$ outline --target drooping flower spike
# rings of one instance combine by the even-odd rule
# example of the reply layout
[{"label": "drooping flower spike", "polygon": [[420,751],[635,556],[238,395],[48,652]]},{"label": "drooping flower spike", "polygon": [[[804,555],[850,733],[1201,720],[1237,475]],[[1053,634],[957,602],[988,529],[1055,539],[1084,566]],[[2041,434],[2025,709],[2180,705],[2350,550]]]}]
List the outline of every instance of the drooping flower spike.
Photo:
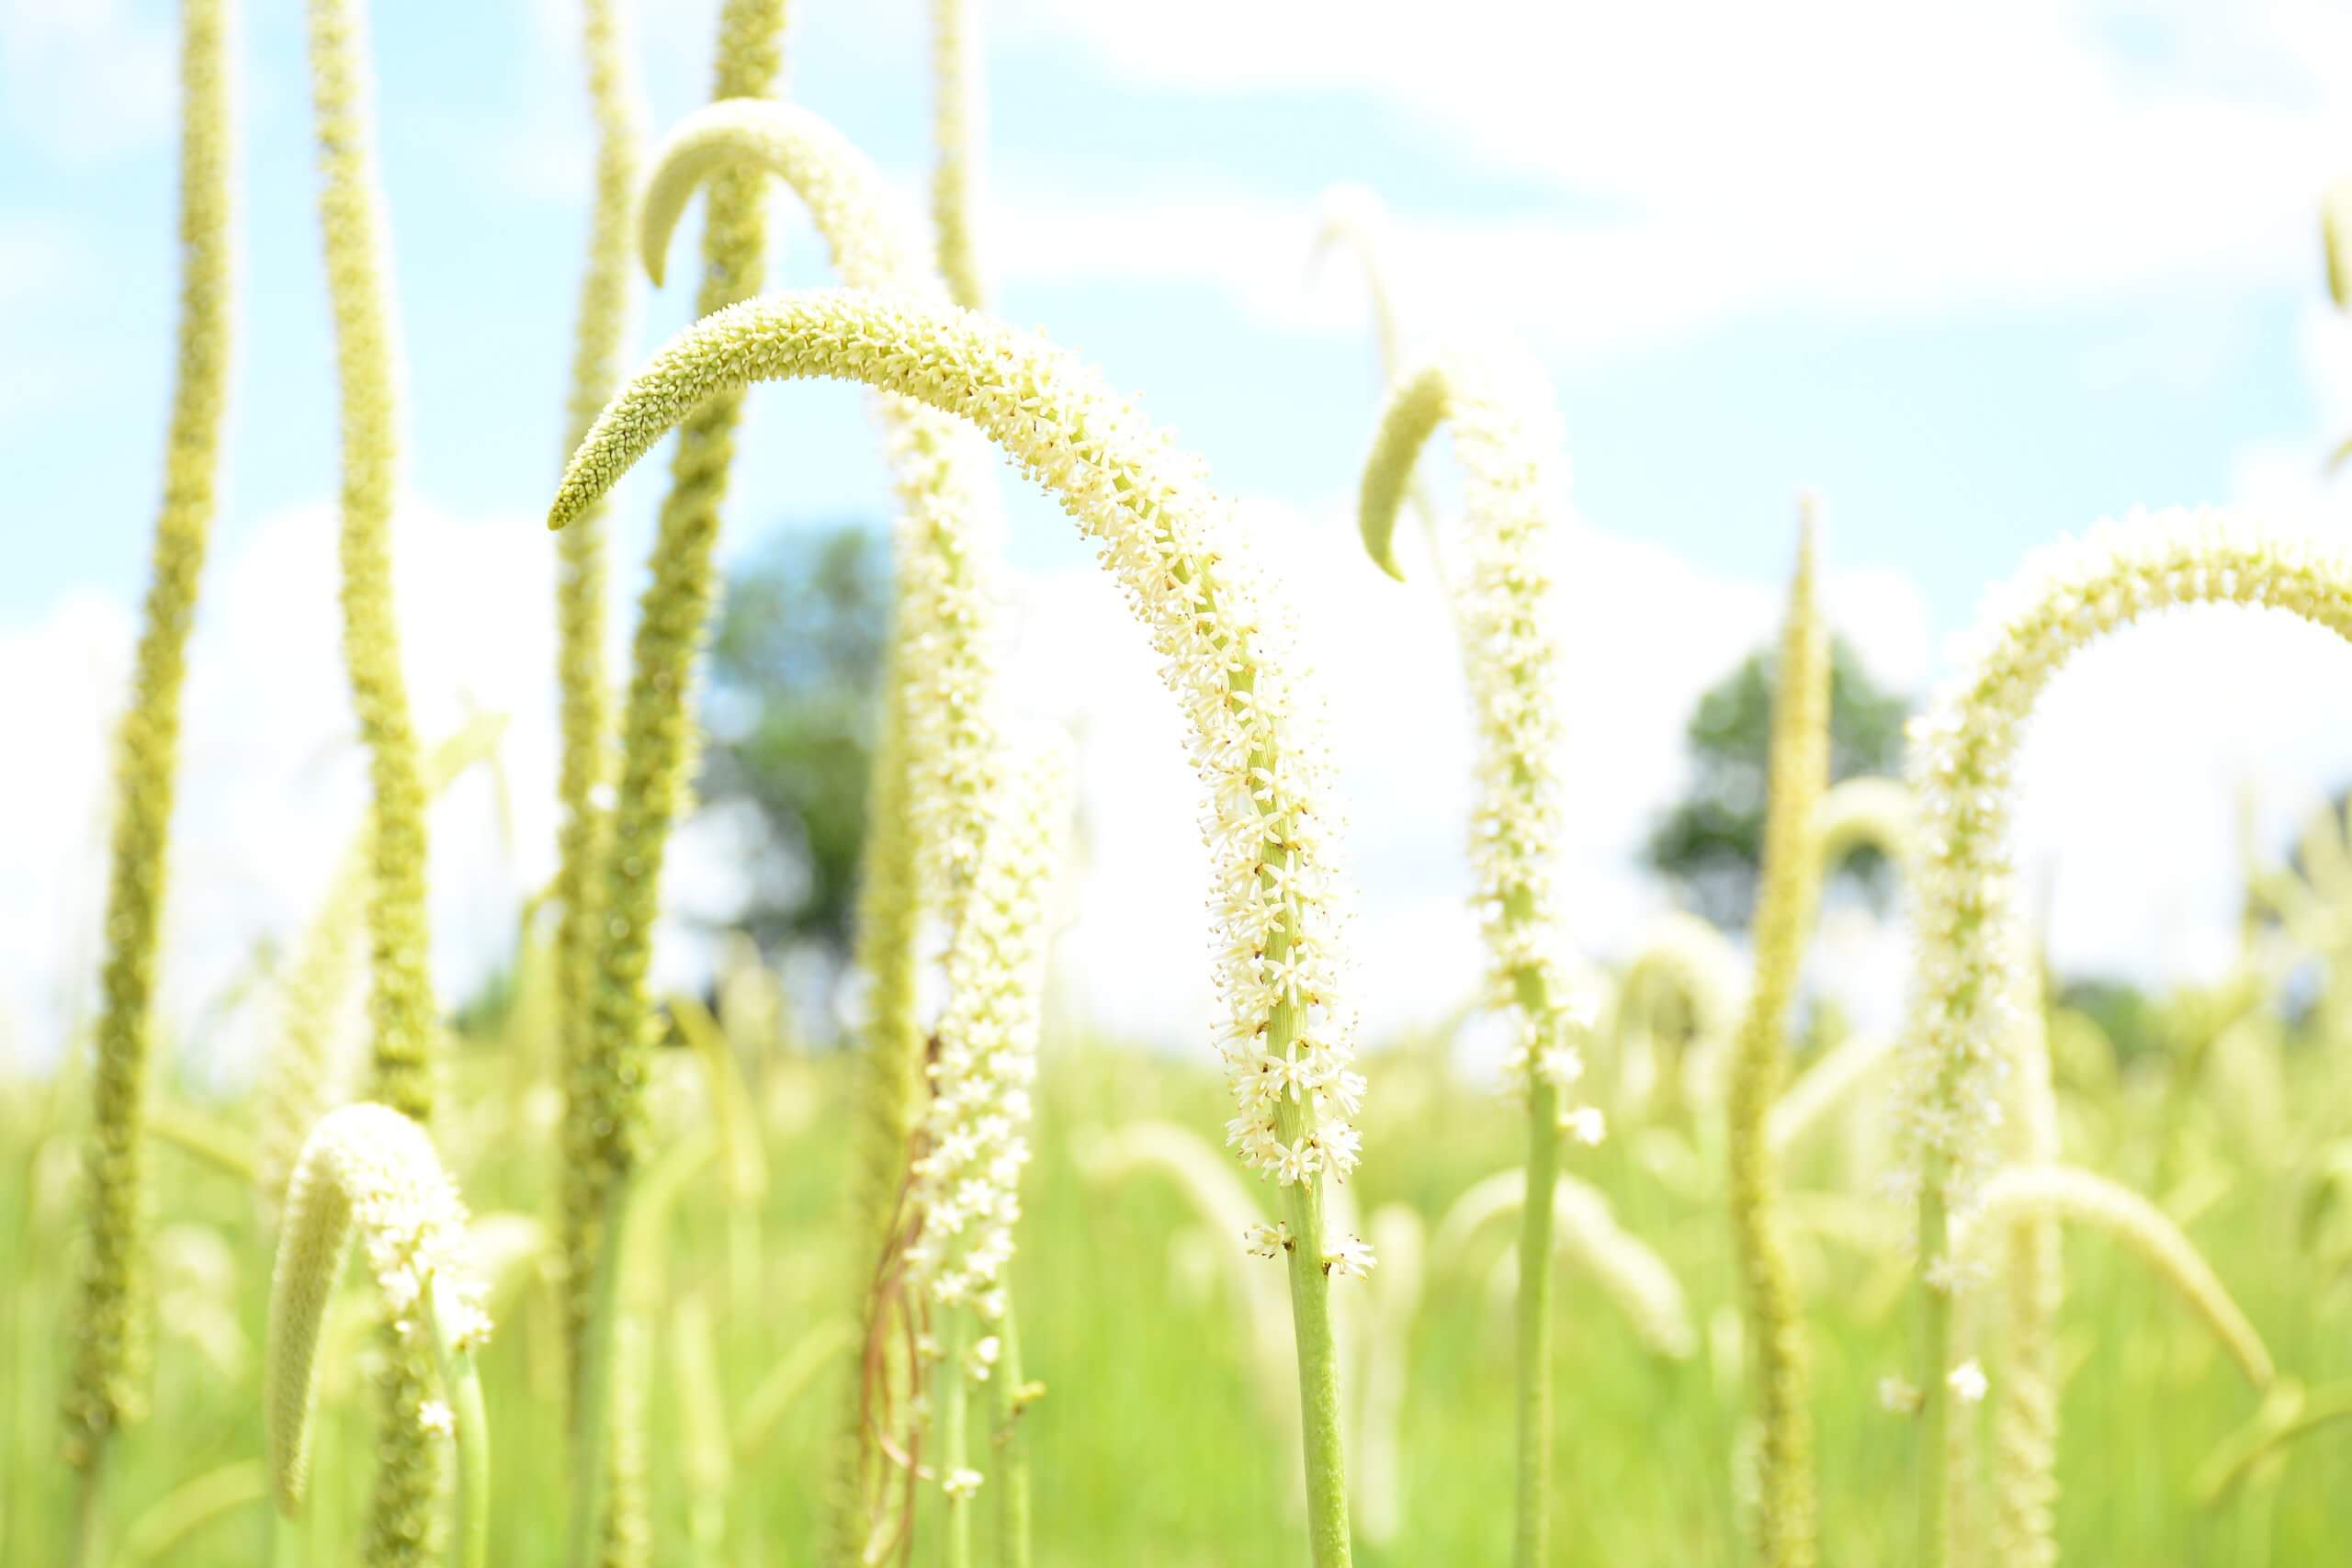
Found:
[{"label": "drooping flower spike", "polygon": [[[899,1204],[919,1107],[921,1036],[915,1014],[918,932],[927,913],[956,933],[1002,767],[997,694],[1001,613],[1001,524],[989,451],[967,423],[916,400],[884,392],[876,399],[901,510],[894,532],[892,637],[888,653],[883,740],[875,760],[858,923],[858,965],[866,977],[869,1023],[854,1231],[862,1282],[874,1273]],[[781,177],[806,204],[842,277],[852,286],[944,304],[921,234],[872,163],[820,117],[798,107],[747,98],[710,105],[682,120],[659,152],[641,203],[639,240],[648,270],[658,283],[672,231],[695,186],[718,170],[745,164]],[[864,1496],[876,1469],[864,1414],[846,1440],[844,1493]],[[890,1337],[903,1303],[869,1291],[861,1303],[869,1350]],[[864,1539],[871,1530],[865,1506],[850,1506],[842,1529]]]},{"label": "drooping flower spike", "polygon": [[225,0],[187,0],[182,8],[180,176],[181,294],[177,364],[153,565],[130,702],[117,738],[117,804],[105,929],[107,944],[92,1075],[93,1114],[85,1158],[89,1219],[76,1300],[72,1368],[63,1411],[65,1457],[93,1479],[111,1435],[139,1413],[145,1351],[141,1280],[149,1206],[142,1156],[156,954],[164,908],[185,655],[213,513],[231,357],[232,74],[229,56],[233,7]]},{"label": "drooping flower spike", "polygon": [[1352,1066],[1352,1022],[1340,982],[1343,895],[1331,864],[1337,827],[1306,677],[1238,532],[1195,468],[1090,372],[1040,341],[975,315],[854,291],[820,291],[752,300],[697,323],[666,347],[607,410],[573,461],[549,514],[559,527],[600,495],[669,428],[707,400],[755,380],[827,376],[897,392],[971,421],[1050,491],[1092,537],[1164,660],[1163,675],[1183,707],[1204,797],[1204,833],[1214,857],[1227,1073],[1240,1111],[1228,1130],[1245,1162],[1282,1182],[1290,1226],[1305,1245],[1292,1254],[1295,1317],[1307,1416],[1310,1537],[1319,1568],[1348,1560],[1346,1502],[1322,1237],[1322,1183],[1354,1168],[1359,1140],[1350,1122],[1363,1090]]},{"label": "drooping flower spike", "polygon": [[[354,1234],[400,1338],[429,1353],[442,1391],[400,1412],[411,1440],[421,1447],[453,1443],[457,1458],[454,1549],[458,1568],[482,1568],[487,1562],[489,1460],[488,1434],[472,1356],[491,1329],[467,1256],[465,1211],[421,1125],[389,1107],[361,1102],[328,1113],[307,1140],[289,1185],[271,1289],[264,1384],[265,1435],[272,1487],[279,1508],[291,1518],[305,1499],[320,1334]],[[418,1543],[373,1536],[364,1560],[370,1565],[409,1561]]]},{"label": "drooping flower spike", "polygon": [[1456,594],[1456,618],[1477,721],[1477,786],[1469,849],[1488,959],[1489,1000],[1511,1018],[1515,1033],[1505,1076],[1529,1097],[1529,1146],[1521,1242],[1518,1496],[1514,1562],[1525,1568],[1548,1561],[1551,1418],[1550,1236],[1563,1121],[1590,1142],[1600,1134],[1598,1110],[1566,1106],[1564,1097],[1579,1077],[1593,1021],[1589,999],[1570,994],[1552,886],[1563,811],[1556,764],[1563,745],[1556,694],[1559,644],[1551,600],[1551,564],[1565,492],[1555,415],[1538,367],[1516,355],[1453,353],[1416,367],[1394,381],[1361,482],[1360,525],[1367,552],[1391,576],[1403,577],[1391,547],[1396,516],[1419,453],[1442,422],[1453,427],[1474,547]]},{"label": "drooping flower spike", "polygon": [[1821,874],[1818,809],[1827,782],[1831,675],[1827,633],[1816,605],[1815,524],[1810,499],[1805,502],[1774,682],[1766,821],[1754,931],[1755,976],[1732,1058],[1727,1097],[1729,1210],[1749,1322],[1761,1428],[1757,1528],[1759,1559],[1770,1568],[1811,1568],[1818,1550],[1809,1358],[1798,1286],[1788,1252],[1770,1116],[1788,1071],[1787,1023],[1817,904]]},{"label": "drooping flower spike", "polygon": [[[2189,603],[2231,603],[2283,609],[2352,640],[2352,564],[2307,542],[2269,536],[2226,513],[2203,511],[2144,514],[2098,527],[2086,540],[2046,554],[1995,602],[1962,672],[1912,728],[1910,773],[1920,819],[1912,901],[1919,950],[1898,1116],[1918,1207],[1923,1361],[1919,1378],[1923,1453],[1940,1457],[1951,1440],[1944,1382],[1951,1367],[1951,1292],[1962,1280],[1948,1247],[1952,1216],[1970,1203],[1990,1161],[2002,1117],[2002,1078],[2011,1047],[2015,1001],[2003,981],[2018,907],[2009,832],[2014,763],[2025,717],[2050,680],[2078,649],[2150,613]],[[1951,1561],[1941,1464],[1929,1462],[1920,1491],[1920,1561],[1937,1568]]]}]

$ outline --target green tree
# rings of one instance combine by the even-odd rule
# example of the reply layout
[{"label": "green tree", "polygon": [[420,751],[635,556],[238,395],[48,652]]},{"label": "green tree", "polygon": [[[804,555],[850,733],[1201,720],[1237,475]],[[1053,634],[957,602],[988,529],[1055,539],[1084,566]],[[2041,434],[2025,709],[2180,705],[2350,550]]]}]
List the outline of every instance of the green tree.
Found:
[{"label": "green tree", "polygon": [[[1667,879],[1694,910],[1722,927],[1745,928],[1754,903],[1764,818],[1775,658],[1770,649],[1755,652],[1702,696],[1685,728],[1692,777],[1687,792],[1655,826],[1645,848],[1645,862]],[[1877,687],[1847,641],[1833,637],[1830,779],[1900,772],[1908,703]],[[1849,858],[1838,872],[1880,899],[1891,889],[1892,871],[1875,851],[1863,849]]]},{"label": "green tree", "polygon": [[714,803],[738,798],[753,806],[796,876],[763,880],[743,924],[763,949],[816,943],[838,958],[847,954],[890,604],[887,537],[879,529],[854,525],[784,530],[730,575],[709,657],[708,748],[702,791]]}]

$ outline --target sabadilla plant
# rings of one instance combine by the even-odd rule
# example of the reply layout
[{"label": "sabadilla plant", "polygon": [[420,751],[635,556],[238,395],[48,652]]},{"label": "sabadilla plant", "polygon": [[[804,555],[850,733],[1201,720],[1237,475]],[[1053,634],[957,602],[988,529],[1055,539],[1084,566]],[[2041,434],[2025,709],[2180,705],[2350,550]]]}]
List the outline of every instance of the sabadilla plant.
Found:
[{"label": "sabadilla plant", "polygon": [[710,399],[756,380],[819,377],[862,382],[964,417],[1008,450],[1090,533],[1165,660],[1164,674],[1184,709],[1206,802],[1203,828],[1214,859],[1227,1077],[1240,1110],[1228,1130],[1245,1162],[1282,1184],[1306,1429],[1309,1532],[1317,1568],[1348,1562],[1351,1551],[1328,1277],[1369,1261],[1361,1243],[1325,1236],[1322,1188],[1354,1168],[1363,1078],[1352,1069],[1352,1021],[1339,983],[1341,891],[1331,866],[1336,829],[1326,764],[1286,627],[1227,513],[1191,463],[1088,370],[1037,339],[976,315],[851,289],[769,297],[719,312],[682,333],[623,389],[574,457],[549,514],[559,527],[601,495],[667,430]]},{"label": "sabadilla plant", "polygon": [[234,7],[226,0],[186,0],[182,7],[180,184],[181,295],[177,364],[151,578],[130,702],[117,736],[118,790],[86,1166],[89,1224],[75,1305],[72,1371],[63,1411],[65,1457],[83,1472],[75,1562],[88,1562],[96,1550],[100,1465],[112,1435],[138,1414],[144,1358],[141,1274],[148,1223],[142,1149],[157,943],[164,899],[185,651],[213,513],[231,351],[232,136],[229,53]]},{"label": "sabadilla plant", "polygon": [[2023,721],[2050,678],[2083,646],[2151,612],[2187,603],[2224,602],[2284,609],[2352,639],[2352,566],[2307,544],[2267,536],[2223,513],[2201,511],[2135,515],[2037,562],[1986,615],[1973,655],[1912,733],[1909,767],[1920,819],[1912,904],[1921,944],[1900,1118],[1912,1158],[1908,1179],[1917,1200],[1921,1363],[1917,1382],[1921,1430],[1918,1561],[1940,1568],[1951,1561],[1943,1479],[1948,1441],[1952,1292],[1965,1281],[1949,1246],[1953,1216],[1973,1201],[2000,1123],[2001,1077],[2009,1046],[2010,996],[2001,978],[2018,902],[2008,841],[2013,763]]},{"label": "sabadilla plant", "polygon": [[[936,914],[952,935],[960,929],[1003,750],[996,707],[1002,531],[988,451],[968,425],[915,400],[885,393],[876,401],[901,510],[893,542],[896,591],[885,703],[884,742],[876,753],[858,935],[871,1017],[853,1235],[870,1283],[861,1305],[869,1371],[890,1341],[902,1298],[882,1286],[897,1275],[873,1272],[899,1209],[916,1117],[922,1057],[915,1011],[917,937],[925,914]],[[944,299],[914,223],[899,211],[881,173],[823,119],[793,105],[732,99],[689,115],[664,144],[641,201],[640,243],[649,271],[659,283],[671,234],[695,184],[718,168],[742,162],[781,176],[806,203],[842,276],[852,285],[937,302]],[[844,1452],[839,1547],[854,1555],[870,1528],[865,1500],[873,1473],[868,1379],[861,1379]]]},{"label": "sabadilla plant", "polygon": [[[672,464],[672,488],[661,509],[651,581],[640,600],[630,682],[621,718],[617,786],[595,880],[581,896],[595,912],[596,953],[584,1048],[569,1067],[566,1085],[564,1222],[578,1486],[594,1497],[603,1488],[605,1427],[601,1390],[609,1384],[617,1293],[612,1278],[628,1179],[644,1153],[643,1100],[652,1018],[646,984],[665,846],[688,783],[693,723],[689,690],[713,595],[712,559],[741,400],[732,393],[711,399],[685,418]],[[765,196],[757,177],[729,171],[715,179],[706,206],[699,310],[712,312],[757,292],[763,271]],[[782,66],[786,0],[724,0],[712,96],[757,96],[772,90]],[[574,1542],[574,1562],[585,1568],[591,1544]],[[632,1495],[615,1500],[624,1513],[639,1506]]]},{"label": "sabadilla plant", "polygon": [[1029,1560],[1028,1471],[1014,1423],[1028,1395],[1018,1361],[1009,1269],[1020,1212],[1019,1180],[1026,1163],[1054,873],[1068,836],[1071,788],[1067,744],[1055,736],[1029,736],[993,799],[968,908],[946,960],[950,997],[939,1023],[929,1099],[910,1170],[908,1235],[898,1258],[925,1302],[939,1358],[933,1418],[941,1439],[937,1472],[946,1500],[949,1568],[968,1568],[972,1561],[972,1501],[983,1474],[968,1436],[968,1383],[989,1383],[998,1419],[999,1561],[1010,1565]]},{"label": "sabadilla plant", "polygon": [[1555,698],[1558,642],[1548,601],[1563,479],[1555,466],[1559,440],[1548,394],[1532,365],[1456,353],[1417,365],[1394,381],[1361,482],[1360,523],[1366,548],[1382,570],[1401,578],[1391,547],[1395,525],[1419,451],[1442,422],[1453,425],[1474,547],[1459,584],[1458,617],[1478,727],[1477,796],[1470,840],[1478,908],[1488,949],[1490,999],[1511,1015],[1516,1034],[1505,1072],[1528,1100],[1529,1148],[1521,1239],[1515,1562],[1522,1568],[1547,1562],[1551,1423],[1549,1282],[1560,1132],[1566,1125],[1590,1143],[1601,1135],[1597,1108],[1567,1108],[1563,1098],[1580,1075],[1592,1021],[1586,1001],[1570,994],[1562,966],[1552,882],[1563,813],[1555,762],[1563,744]]},{"label": "sabadilla plant", "polygon": [[[453,1443],[457,1458],[453,1542],[458,1568],[484,1568],[488,1562],[489,1438],[471,1352],[487,1339],[490,1326],[466,1258],[465,1212],[422,1126],[389,1107],[363,1102],[330,1111],[308,1138],[290,1181],[271,1289],[264,1381],[264,1424],[272,1488],[282,1515],[294,1518],[304,1503],[319,1341],[327,1308],[355,1231],[400,1343],[415,1346],[435,1363],[447,1400],[425,1400],[399,1411],[405,1441],[422,1447]],[[370,1567],[415,1562],[421,1540],[372,1536],[363,1560]]]},{"label": "sabadilla plant", "polygon": [[1780,1213],[1778,1165],[1768,1122],[1787,1073],[1787,1026],[1819,892],[1818,807],[1826,784],[1829,741],[1829,661],[1826,632],[1815,604],[1815,538],[1812,502],[1806,501],[1776,671],[1761,874],[1754,920],[1755,976],[1732,1057],[1728,1090],[1729,1211],[1751,1333],[1761,1422],[1757,1521],[1759,1558],[1770,1568],[1810,1568],[1818,1549],[1809,1364],[1799,1292]]}]

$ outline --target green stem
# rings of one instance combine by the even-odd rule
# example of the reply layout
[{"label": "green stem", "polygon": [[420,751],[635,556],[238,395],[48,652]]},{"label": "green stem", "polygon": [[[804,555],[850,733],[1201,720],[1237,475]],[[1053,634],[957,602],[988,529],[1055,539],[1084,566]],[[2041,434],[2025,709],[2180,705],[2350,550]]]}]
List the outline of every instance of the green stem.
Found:
[{"label": "green stem", "polygon": [[994,1411],[997,1427],[995,1443],[1001,1456],[996,1465],[999,1504],[999,1568],[1031,1568],[1033,1556],[1031,1488],[1027,1450],[1021,1434],[1020,1420],[1023,1408],[1023,1376],[1015,1313],[1009,1299],[998,1329],[1001,1349],[992,1380]]},{"label": "green stem", "polygon": [[1310,1184],[1290,1184],[1283,1187],[1287,1223],[1294,1237],[1288,1257],[1294,1325],[1297,1351],[1308,1529],[1314,1568],[1347,1568],[1351,1562],[1348,1498],[1338,1383],[1338,1352],[1331,1323],[1321,1208],[1321,1179]]},{"label": "green stem", "polygon": [[[941,1453],[937,1467],[944,1482],[968,1467],[967,1396],[965,1360],[969,1333],[967,1310],[956,1305],[946,1310],[947,1326],[936,1376]],[[972,1499],[951,1491],[947,1495],[945,1559],[947,1568],[973,1568]]]},{"label": "green stem", "polygon": [[1529,1099],[1529,1145],[1521,1213],[1517,1305],[1518,1406],[1518,1458],[1514,1562],[1518,1568],[1541,1568],[1548,1560],[1548,1488],[1552,1446],[1552,1344],[1550,1302],[1555,1193],[1558,1178],[1558,1087],[1538,1077]]},{"label": "green stem", "polygon": [[438,1302],[427,1301],[427,1321],[445,1397],[451,1410],[455,1452],[455,1526],[452,1538],[452,1560],[457,1568],[488,1568],[491,1483],[490,1441],[483,1397],[470,1348],[454,1339],[449,1330],[449,1314]]},{"label": "green stem", "polygon": [[568,1559],[572,1568],[598,1568],[611,1437],[609,1429],[624,1258],[625,1230],[629,1206],[628,1179],[616,1175],[608,1190],[582,1348],[572,1433],[572,1506]]},{"label": "green stem", "polygon": [[[1950,1427],[1946,1383],[1951,1331],[1951,1302],[1946,1290],[1923,1280],[1920,1315],[1921,1370],[1920,1446],[1918,1450],[1919,1562],[1922,1568],[1948,1568],[1950,1554],[1947,1486]],[[1931,1158],[1921,1194],[1918,1253],[1923,1267],[1945,1255],[1948,1246],[1948,1217],[1941,1193],[1943,1161]]]},{"label": "green stem", "polygon": [[69,1562],[77,1568],[96,1568],[104,1561],[101,1545],[103,1532],[102,1482],[109,1447],[102,1441],[93,1446],[88,1462],[79,1468],[76,1473],[73,1544]]}]

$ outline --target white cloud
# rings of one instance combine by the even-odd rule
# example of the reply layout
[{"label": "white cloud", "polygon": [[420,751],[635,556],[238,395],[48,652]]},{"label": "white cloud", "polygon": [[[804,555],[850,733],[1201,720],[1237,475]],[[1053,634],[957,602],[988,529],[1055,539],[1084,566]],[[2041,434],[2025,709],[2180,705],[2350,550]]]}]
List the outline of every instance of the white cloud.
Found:
[{"label": "white cloud", "polygon": [[5,85],[7,118],[13,126],[62,162],[77,164],[150,145],[168,132],[177,103],[175,41],[170,21],[120,0],[0,0],[0,85]]},{"label": "white cloud", "polygon": [[[367,789],[341,655],[334,514],[321,506],[266,518],[209,570],[189,656],[159,1006],[167,1039],[177,1035],[243,973],[262,940],[289,941],[308,918],[359,821]],[[552,874],[555,755],[551,538],[535,516],[462,519],[413,505],[396,523],[396,586],[413,716],[428,745],[482,710],[506,716],[495,770],[477,770],[445,795],[431,818],[433,973],[445,1003],[464,1000],[509,953],[520,903]],[[89,1004],[103,900],[111,731],[128,681],[130,613],[101,600],[72,599],[25,632],[0,635],[0,669],[42,672],[0,690],[0,727],[44,766],[13,772],[0,819],[0,1047],[20,1058],[46,1059]],[[657,976],[673,980],[696,972],[703,957],[691,920],[739,908],[740,834],[722,818],[683,833],[672,857],[673,919],[657,937]],[[197,1055],[234,1054],[250,1041],[187,1041]]]},{"label": "white cloud", "polygon": [[[1424,570],[1401,587],[1370,568],[1340,506],[1307,514],[1252,502],[1242,518],[1297,608],[1303,649],[1320,675],[1361,897],[1353,938],[1367,1036],[1376,1039],[1451,1013],[1475,991],[1482,967],[1463,850],[1469,803],[1472,741],[1453,638],[1442,599]],[[1026,638],[1014,679],[1025,704],[1066,720],[1080,737],[1086,857],[1077,917],[1061,958],[1114,1034],[1196,1045],[1208,1038],[1204,859],[1193,831],[1195,795],[1172,703],[1160,691],[1148,649],[1104,575],[1088,568],[1032,582],[1023,618]],[[1662,549],[1578,524],[1560,543],[1566,777],[1572,807],[1563,864],[1563,901],[1580,945],[1602,955],[1624,953],[1664,897],[1635,863],[1638,843],[1682,782],[1682,725],[1698,694],[1770,635],[1781,609],[1781,585],[1727,581]],[[1924,618],[1916,591],[1888,573],[1833,576],[1827,594],[1833,617],[1888,679],[1908,679],[1924,664]]]},{"label": "white cloud", "polygon": [[[2308,278],[2313,266],[2312,203],[2352,137],[2352,96],[2323,65],[2352,47],[2352,18],[2300,0],[2231,7],[2220,20],[2192,8],[2013,0],[1944,11],[1838,0],[1790,6],[1529,6],[1513,0],[1465,0],[1439,15],[1419,5],[1216,1],[1179,8],[1035,0],[1015,16],[1082,39],[1110,68],[1154,86],[1361,95],[1389,107],[1470,164],[1515,172],[1553,195],[1400,216],[1406,262],[1423,277],[1459,280],[1487,312],[1579,347],[1653,338],[1755,309],[1818,307],[1861,313],[2099,298],[2164,284]],[[1289,277],[1265,278],[1266,258],[1303,254],[1302,217],[1245,184],[1168,186],[1145,177],[1114,191],[1009,191],[1005,234],[1035,269],[1191,275],[1229,287],[1261,309]]]}]

